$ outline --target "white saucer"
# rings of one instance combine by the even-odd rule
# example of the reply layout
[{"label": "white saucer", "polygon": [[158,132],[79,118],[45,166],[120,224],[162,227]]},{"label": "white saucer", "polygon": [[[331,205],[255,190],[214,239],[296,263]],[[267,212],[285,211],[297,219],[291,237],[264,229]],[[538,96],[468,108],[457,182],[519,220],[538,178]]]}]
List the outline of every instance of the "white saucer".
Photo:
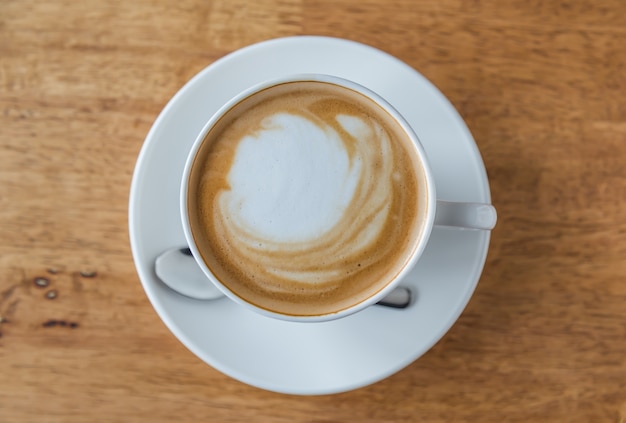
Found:
[{"label": "white saucer", "polygon": [[472,295],[483,268],[489,244],[490,232],[435,228],[425,253],[405,282],[417,291],[417,299],[409,309],[399,310],[376,306],[337,321],[307,324],[274,320],[246,310],[226,298],[208,302],[189,299],[171,291],[155,277],[154,264],[156,257],[165,250],[185,244],[179,211],[179,185],[186,156],[197,134],[217,108],[239,92],[261,81],[295,73],[323,73],[343,77],[365,85],[384,97],[403,114],[418,134],[429,157],[437,185],[438,197],[443,200],[490,202],[490,192],[484,166],[473,138],[455,109],[433,85],[406,64],[376,49],[349,41],[323,37],[290,37],[256,44],[226,56],[200,72],[179,91],[164,109],[149,132],[138,159],[131,186],[129,216],[131,246],[139,276],[148,297],[162,320],[184,345],[204,361],[225,374],[248,384],[272,391],[295,394],[326,394],[352,390],[378,381],[404,368],[431,348],[455,322]]}]

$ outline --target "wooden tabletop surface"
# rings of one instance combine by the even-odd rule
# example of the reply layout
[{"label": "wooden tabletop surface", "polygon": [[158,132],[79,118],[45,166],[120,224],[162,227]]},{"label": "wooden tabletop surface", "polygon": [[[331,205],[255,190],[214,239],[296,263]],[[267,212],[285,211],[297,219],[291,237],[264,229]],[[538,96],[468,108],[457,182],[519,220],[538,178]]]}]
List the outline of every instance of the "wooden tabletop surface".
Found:
[{"label": "wooden tabletop surface", "polygon": [[[0,15],[0,422],[249,422],[611,422],[626,422],[626,3],[622,0],[471,1],[457,0],[361,0],[69,1],[1,0]],[[299,34],[326,35],[351,39],[385,50],[423,73],[450,99],[470,127],[484,158],[499,219],[481,281],[465,312],[445,337],[418,361],[382,382],[344,394],[301,397],[268,392],[240,383],[209,367],[180,344],[159,319],[143,291],[132,261],[127,226],[128,195],[134,164],[148,130],[165,103],[193,75],[227,53],[261,40]]]}]

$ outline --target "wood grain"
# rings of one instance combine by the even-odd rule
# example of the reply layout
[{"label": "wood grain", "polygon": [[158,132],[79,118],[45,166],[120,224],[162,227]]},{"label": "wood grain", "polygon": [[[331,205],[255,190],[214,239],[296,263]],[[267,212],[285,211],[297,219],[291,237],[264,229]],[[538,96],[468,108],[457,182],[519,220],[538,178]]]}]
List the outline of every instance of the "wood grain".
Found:
[{"label": "wood grain", "polygon": [[[0,1],[0,378],[0,422],[214,421],[320,422],[492,422],[620,422],[626,419],[626,3],[621,0],[590,1],[385,0],[137,1]],[[386,50],[422,72],[446,94],[469,124],[484,157],[499,218],[482,280],[469,306],[450,332],[426,355],[401,372],[372,386],[334,396],[302,397],[274,394],[241,384],[208,367],[179,344],[158,319],[141,288],[132,262],[127,231],[127,205],[132,170],[144,137],[164,104],[194,74],[228,52],[261,40],[297,34],[315,34],[349,38]],[[38,277],[49,279],[49,287],[39,288],[32,282]],[[50,289],[59,293],[54,301],[44,297]]]}]

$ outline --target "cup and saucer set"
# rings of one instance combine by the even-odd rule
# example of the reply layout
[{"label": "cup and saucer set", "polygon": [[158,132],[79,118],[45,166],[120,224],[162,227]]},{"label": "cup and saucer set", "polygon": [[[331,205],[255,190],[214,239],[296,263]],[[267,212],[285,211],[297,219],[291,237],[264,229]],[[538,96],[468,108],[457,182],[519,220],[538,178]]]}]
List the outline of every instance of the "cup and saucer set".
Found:
[{"label": "cup and saucer set", "polygon": [[417,262],[402,278],[401,285],[409,288],[413,295],[409,306],[401,309],[372,306],[338,319],[311,323],[278,319],[258,313],[226,297],[207,301],[189,298],[172,290],[157,277],[154,264],[162,252],[189,244],[181,216],[181,184],[187,160],[196,139],[214,113],[240,93],[260,83],[289,75],[308,74],[332,75],[365,86],[383,98],[401,114],[415,132],[428,159],[437,199],[453,202],[490,204],[491,200],[488,178],[478,148],[463,120],[442,93],[422,75],[403,62],[377,49],[348,40],[314,36],[297,36],[265,41],[234,52],[211,64],[186,83],[164,108],[149,131],[138,158],[132,181],[129,206],[129,228],[132,253],[140,280],[151,303],[166,326],[192,353],[217,370],[239,381],[265,390],[296,395],[318,395],[345,392],[377,382],[403,369],[425,353],[444,336],[465,308],[480,278],[488,251],[490,230],[470,230],[434,226]]}]

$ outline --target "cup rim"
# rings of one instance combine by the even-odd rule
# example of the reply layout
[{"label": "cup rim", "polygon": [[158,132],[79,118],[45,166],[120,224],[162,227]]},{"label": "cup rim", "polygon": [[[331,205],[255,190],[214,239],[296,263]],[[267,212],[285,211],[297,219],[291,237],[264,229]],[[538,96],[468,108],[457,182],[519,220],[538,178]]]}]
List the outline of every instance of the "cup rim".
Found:
[{"label": "cup rim", "polygon": [[[187,156],[182,176],[180,194],[180,211],[184,235],[193,256],[205,275],[225,296],[239,304],[260,314],[281,320],[296,322],[319,322],[335,320],[359,312],[381,300],[396,287],[413,268],[422,254],[427,244],[434,225],[437,197],[433,174],[429,166],[426,153],[417,135],[409,123],[389,102],[372,90],[358,83],[344,78],[326,74],[310,73],[300,73],[263,81],[248,88],[233,97],[217,110],[209,119],[198,134]],[[253,94],[280,84],[305,81],[330,83],[359,92],[372,100],[392,116],[410,138],[423,170],[427,192],[426,214],[421,236],[415,243],[410,258],[400,272],[382,289],[360,302],[338,311],[317,315],[294,315],[284,314],[257,306],[237,295],[221,282],[210,270],[204,261],[196,245],[191,229],[187,207],[189,180],[196,156],[207,134],[216,122],[222,118],[231,108]]]}]

